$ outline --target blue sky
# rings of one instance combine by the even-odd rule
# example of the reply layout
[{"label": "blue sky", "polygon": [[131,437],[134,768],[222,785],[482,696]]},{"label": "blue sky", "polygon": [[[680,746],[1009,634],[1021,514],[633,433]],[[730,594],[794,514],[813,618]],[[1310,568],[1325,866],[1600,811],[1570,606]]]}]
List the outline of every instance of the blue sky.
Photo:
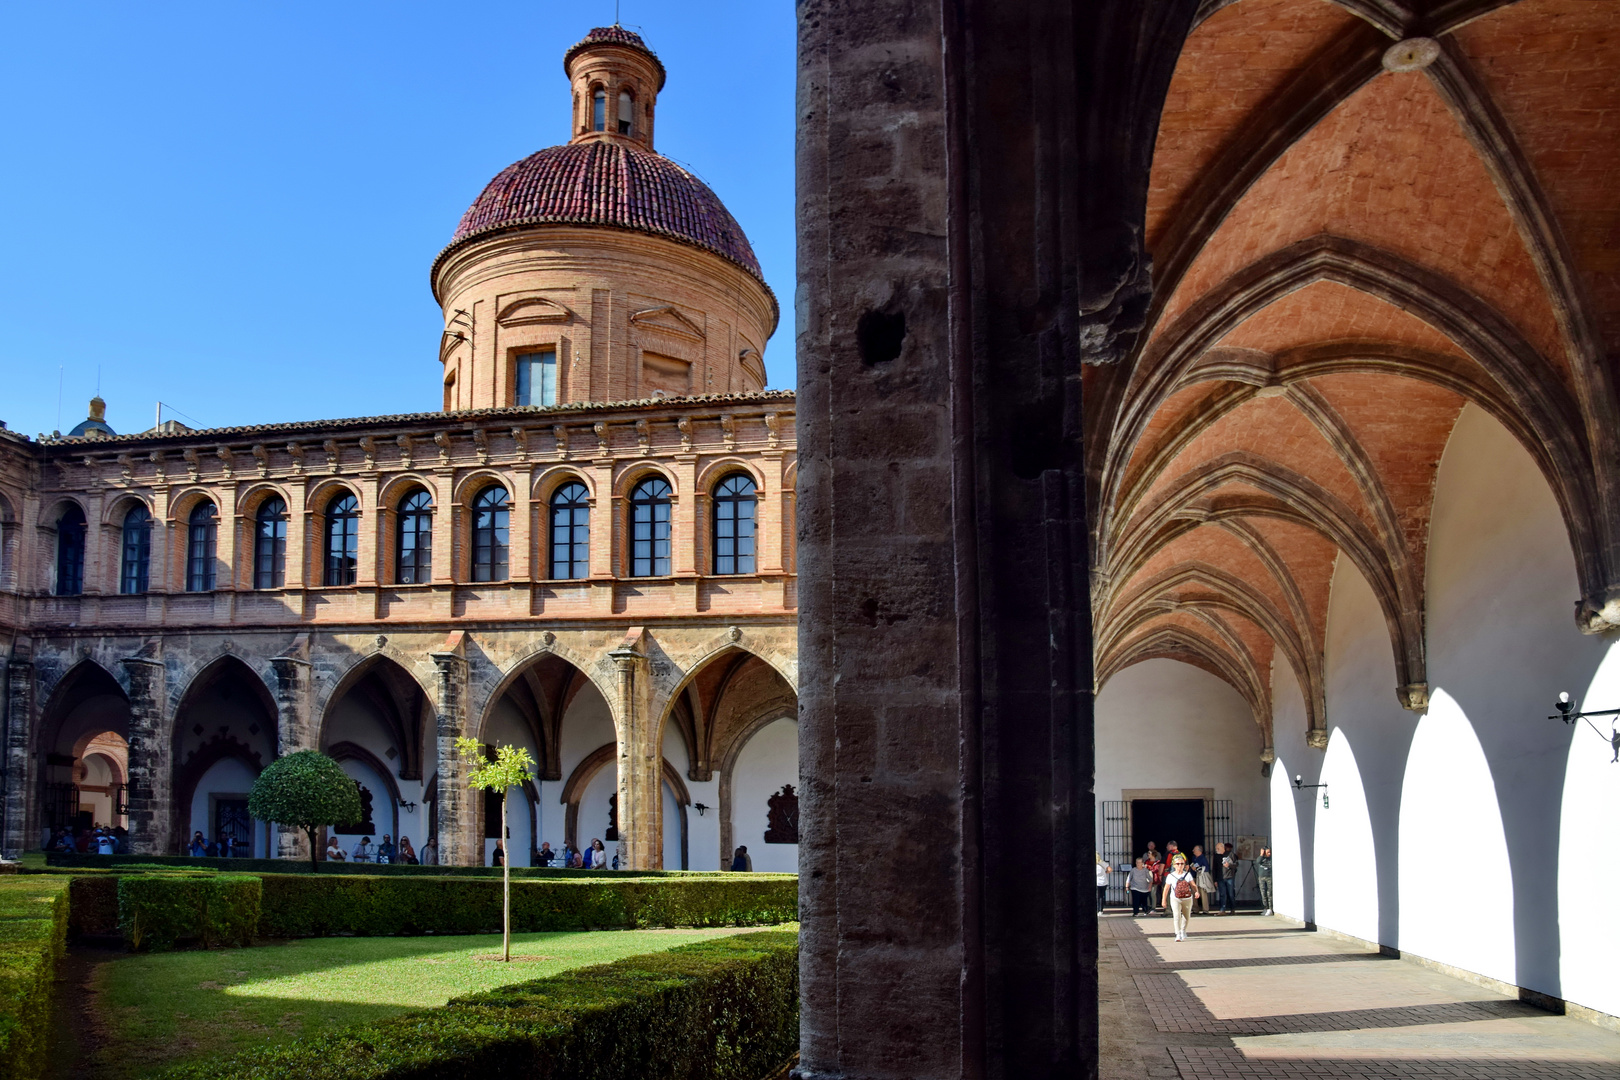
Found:
[{"label": "blue sky", "polygon": [[[0,75],[0,374],[0,420],[28,436],[57,427],[59,375],[62,431],[82,419],[99,371],[110,424],[121,433],[147,429],[161,398],[195,425],[218,426],[437,409],[440,381],[436,352],[441,317],[428,289],[428,266],[483,185],[508,163],[567,138],[569,98],[560,55],[593,26],[613,22],[613,0],[515,3],[15,3],[0,9],[0,33],[9,43]],[[659,101],[658,147],[715,188],[748,233],[784,313],[765,354],[771,387],[792,387],[794,14],[786,0],[625,0],[622,17],[665,60],[670,80]]]}]

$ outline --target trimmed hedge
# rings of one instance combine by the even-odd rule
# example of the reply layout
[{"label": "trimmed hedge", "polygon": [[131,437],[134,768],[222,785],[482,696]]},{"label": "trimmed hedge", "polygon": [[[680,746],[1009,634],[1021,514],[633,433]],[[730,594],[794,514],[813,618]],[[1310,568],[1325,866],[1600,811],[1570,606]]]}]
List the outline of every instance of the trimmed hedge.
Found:
[{"label": "trimmed hedge", "polygon": [[261,882],[256,876],[238,874],[188,875],[139,874],[120,877],[117,884],[118,926],[130,948],[137,950],[167,950],[182,944],[251,946],[261,920]]},{"label": "trimmed hedge", "polygon": [[20,876],[0,878],[0,1075],[19,1078],[42,1077],[47,1067],[56,961],[64,945],[68,926],[69,882],[58,878]]},{"label": "trimmed hedge", "polygon": [[[557,931],[654,926],[704,926],[769,924],[797,920],[797,879],[789,876],[731,875],[702,878],[514,880],[512,884],[512,927],[515,932]],[[399,878],[344,875],[263,875],[263,937],[309,937],[342,934],[369,936],[500,932],[502,925],[502,892],[499,880],[456,878]]]},{"label": "trimmed hedge", "polygon": [[[131,855],[103,856],[88,854],[48,852],[45,857],[47,867],[77,870],[151,871],[158,870],[197,870],[265,874],[312,873],[308,860],[188,857],[183,856]],[[368,876],[408,876],[502,877],[502,867],[384,865],[321,861],[317,874],[346,874]],[[730,876],[728,872],[661,870],[622,871],[527,867],[512,867],[511,877],[544,878],[665,877]]]},{"label": "trimmed hedge", "polygon": [[799,1023],[797,938],[792,932],[775,931],[724,938],[523,983],[455,1000],[441,1009],[414,1013],[275,1048],[261,1049],[222,1060],[180,1067],[163,1074],[176,1080],[216,1080],[246,1076],[264,1080],[446,1080],[482,1075],[526,1075],[541,1080],[657,1080],[707,1076],[720,1080],[755,1080],[785,1066],[797,1048]]}]

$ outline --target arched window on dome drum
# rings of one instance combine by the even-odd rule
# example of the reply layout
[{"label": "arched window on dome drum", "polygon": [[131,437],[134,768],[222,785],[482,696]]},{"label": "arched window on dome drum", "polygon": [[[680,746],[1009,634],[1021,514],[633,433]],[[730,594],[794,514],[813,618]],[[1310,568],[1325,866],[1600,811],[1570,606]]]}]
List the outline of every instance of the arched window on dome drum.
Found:
[{"label": "arched window on dome drum", "polygon": [[533,353],[519,354],[516,358],[516,372],[515,403],[520,406],[534,405],[549,406],[557,404],[557,356],[555,347]]},{"label": "arched window on dome drum", "polygon": [[598,88],[593,91],[593,110],[592,131],[606,131],[606,95],[604,89]]},{"label": "arched window on dome drum", "polygon": [[589,575],[589,491],[583,484],[576,481],[565,484],[551,497],[551,579],[583,579]]},{"label": "arched window on dome drum", "polygon": [[633,490],[631,496],[632,561],[631,576],[664,576],[670,573],[671,486],[661,477],[653,477],[639,483]]},{"label": "arched window on dome drum", "polygon": [[188,524],[186,590],[192,592],[213,591],[216,583],[216,564],[218,514],[215,505],[210,501],[203,501],[194,508],[189,517]]},{"label": "arched window on dome drum", "polygon": [[751,477],[741,473],[734,473],[723,479],[715,488],[713,498],[714,574],[753,574],[755,569],[755,546],[756,486]]},{"label": "arched window on dome drum", "polygon": [[148,592],[150,568],[151,515],[144,505],[135,505],[124,516],[121,533],[120,593],[128,596]]},{"label": "arched window on dome drum", "polygon": [[355,584],[357,577],[359,512],[357,500],[353,494],[345,493],[335,497],[328,506],[326,517],[326,550],[324,584],[328,586],[345,586]]},{"label": "arched window on dome drum", "polygon": [[472,577],[475,582],[505,581],[509,573],[509,502],[507,490],[497,484],[483,490],[473,501],[472,542]]},{"label": "arched window on dome drum", "polygon": [[431,497],[425,489],[417,488],[401,502],[398,515],[396,579],[399,584],[424,584],[431,581],[433,505]]},{"label": "arched window on dome drum", "polygon": [[633,134],[634,98],[628,91],[621,91],[619,95],[617,128],[619,134],[627,136]]},{"label": "arched window on dome drum", "polygon": [[254,586],[257,590],[279,588],[284,585],[288,518],[286,503],[279,496],[272,496],[261,503],[255,516]]},{"label": "arched window on dome drum", "polygon": [[83,589],[87,525],[83,511],[75,504],[70,504],[63,512],[57,522],[57,553],[55,594],[61,596],[79,595]]}]

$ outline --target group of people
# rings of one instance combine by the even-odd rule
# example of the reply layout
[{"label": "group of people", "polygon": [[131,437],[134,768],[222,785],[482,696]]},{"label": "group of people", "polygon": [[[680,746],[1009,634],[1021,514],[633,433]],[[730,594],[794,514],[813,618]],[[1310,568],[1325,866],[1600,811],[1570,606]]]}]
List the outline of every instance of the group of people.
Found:
[{"label": "group of people", "polygon": [[231,837],[220,837],[210,840],[200,830],[195,832],[186,848],[186,854],[195,857],[245,858],[251,856],[251,844],[243,839]]},{"label": "group of people", "polygon": [[107,855],[128,854],[128,832],[123,826],[111,827],[98,824],[91,828],[80,830],[76,836],[72,829],[65,827],[59,829],[46,846],[46,850],[54,852]]},{"label": "group of people", "polygon": [[[1206,856],[1202,845],[1195,845],[1190,855],[1180,851],[1176,841],[1171,840],[1162,856],[1153,840],[1128,873],[1127,886],[1131,896],[1132,916],[1161,911],[1174,920],[1176,940],[1185,940],[1188,923],[1197,906],[1203,914],[1226,914],[1235,914],[1237,857],[1232,846],[1217,842],[1212,856]],[[1264,914],[1272,915],[1272,864],[1270,848],[1263,848],[1254,863]],[[1098,855],[1097,862],[1098,911],[1103,909],[1108,875],[1113,868]]]},{"label": "group of people", "polygon": [[582,869],[618,869],[618,856],[607,852],[601,840],[594,837],[585,849],[576,849],[571,842],[565,841],[560,851],[553,850],[548,842],[543,842],[540,849],[536,852],[534,861],[537,866]]},{"label": "group of people", "polygon": [[335,835],[330,837],[324,855],[326,861],[365,863],[381,865],[393,864],[408,865],[438,865],[436,844],[431,836],[424,845],[419,856],[407,836],[402,835],[396,845],[389,834],[384,834],[381,843],[373,844],[369,835],[363,836],[350,853],[346,853]]}]

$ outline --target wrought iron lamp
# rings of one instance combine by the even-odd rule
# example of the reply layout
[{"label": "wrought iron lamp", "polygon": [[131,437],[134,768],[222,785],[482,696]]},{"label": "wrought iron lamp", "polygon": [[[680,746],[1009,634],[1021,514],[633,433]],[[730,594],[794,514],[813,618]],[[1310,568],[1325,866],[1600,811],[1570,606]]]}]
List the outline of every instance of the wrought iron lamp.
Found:
[{"label": "wrought iron lamp", "polygon": [[701,818],[710,807],[707,805],[699,802],[692,804],[695,809]]},{"label": "wrought iron lamp", "polygon": [[1327,789],[1328,785],[1326,783],[1304,784],[1302,780],[1302,775],[1296,774],[1294,781],[1294,787],[1298,790],[1322,788],[1322,805],[1323,809],[1328,809],[1330,804]]},{"label": "wrought iron lamp", "polygon": [[[1590,717],[1601,716],[1620,716],[1620,709],[1584,712],[1578,709],[1578,703],[1571,698],[1568,692],[1560,692],[1556,703],[1557,715],[1550,715],[1548,719],[1560,719],[1566,724],[1572,724],[1579,720],[1585,720],[1601,738],[1603,733],[1596,725],[1591,723]],[[1615,726],[1616,722],[1612,722],[1611,733],[1607,738],[1613,751],[1611,763],[1620,762],[1620,726]]]},{"label": "wrought iron lamp", "polygon": [[399,804],[402,809],[407,813],[414,813],[417,807],[417,803],[406,800],[401,800]]}]

